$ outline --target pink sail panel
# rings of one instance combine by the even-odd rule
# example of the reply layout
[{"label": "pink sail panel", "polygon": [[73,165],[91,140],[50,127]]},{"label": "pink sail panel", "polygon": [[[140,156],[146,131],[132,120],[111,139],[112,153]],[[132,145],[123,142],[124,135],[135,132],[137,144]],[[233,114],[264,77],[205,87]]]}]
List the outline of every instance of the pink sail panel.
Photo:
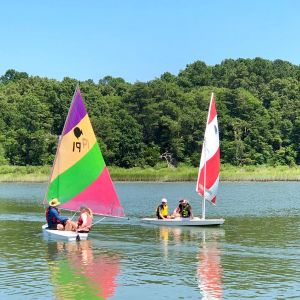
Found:
[{"label": "pink sail panel", "polygon": [[[209,110],[202,151],[199,170],[196,188],[196,191],[207,200],[216,205],[216,197],[218,188],[220,169],[220,158],[219,135],[219,131],[218,126],[216,106],[213,93],[210,102]],[[204,181],[205,183],[205,194],[204,191]]]},{"label": "pink sail panel", "polygon": [[62,210],[63,208],[76,211],[82,205],[86,205],[91,209],[94,214],[104,215],[118,217],[124,217],[124,212],[119,200],[116,192],[114,188],[111,188],[112,182],[110,175],[106,166],[105,166],[102,172],[96,180],[83,191],[77,195],[73,198],[66,204],[61,205]]}]

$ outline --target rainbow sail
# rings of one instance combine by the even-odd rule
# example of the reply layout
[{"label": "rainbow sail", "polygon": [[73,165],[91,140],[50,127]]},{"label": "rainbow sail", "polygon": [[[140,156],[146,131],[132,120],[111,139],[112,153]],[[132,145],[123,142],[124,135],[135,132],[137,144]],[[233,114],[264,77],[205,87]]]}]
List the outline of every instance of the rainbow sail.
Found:
[{"label": "rainbow sail", "polygon": [[73,211],[78,211],[81,205],[85,205],[91,209],[95,214],[118,217],[124,217],[124,212],[116,192],[108,170],[106,166],[83,101],[79,88],[76,88],[62,134],[60,138],[45,200],[47,202],[56,197],[62,203],[61,208]]}]

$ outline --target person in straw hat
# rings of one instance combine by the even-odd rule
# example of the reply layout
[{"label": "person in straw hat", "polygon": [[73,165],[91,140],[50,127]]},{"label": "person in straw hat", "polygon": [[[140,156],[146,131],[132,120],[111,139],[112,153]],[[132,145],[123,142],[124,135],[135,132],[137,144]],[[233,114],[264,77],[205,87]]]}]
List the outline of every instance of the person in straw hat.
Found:
[{"label": "person in straw hat", "polygon": [[48,229],[57,230],[61,230],[72,231],[76,230],[76,224],[70,220],[69,221],[68,217],[61,216],[60,211],[57,207],[61,204],[58,199],[55,198],[50,201],[49,202],[49,206],[46,210],[46,218],[48,226]]}]

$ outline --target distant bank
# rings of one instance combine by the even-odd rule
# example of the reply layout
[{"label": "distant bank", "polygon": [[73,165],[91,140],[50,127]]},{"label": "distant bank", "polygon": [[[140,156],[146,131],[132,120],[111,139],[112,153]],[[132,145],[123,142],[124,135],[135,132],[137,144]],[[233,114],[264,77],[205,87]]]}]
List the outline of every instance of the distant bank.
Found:
[{"label": "distant bank", "polygon": [[[300,181],[300,166],[291,167],[285,166],[278,166],[274,167],[270,166],[249,166],[241,167],[226,165],[221,167],[221,181]],[[109,167],[109,169],[111,176],[114,181],[151,181],[164,182],[187,181],[196,181],[198,168],[182,166],[175,168],[136,168],[126,169],[115,167]],[[51,166],[0,166],[0,182],[48,182],[51,170]]]}]

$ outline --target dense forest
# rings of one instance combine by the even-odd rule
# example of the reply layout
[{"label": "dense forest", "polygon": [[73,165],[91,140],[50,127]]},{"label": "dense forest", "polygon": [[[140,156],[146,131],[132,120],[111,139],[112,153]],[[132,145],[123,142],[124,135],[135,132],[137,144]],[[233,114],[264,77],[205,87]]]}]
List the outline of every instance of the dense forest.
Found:
[{"label": "dense forest", "polygon": [[[176,76],[166,72],[159,78],[146,82],[129,83],[121,78],[105,77],[96,83],[92,80],[80,81],[79,85],[101,149],[107,164],[128,168],[136,166],[153,166],[163,162],[167,158],[172,165],[184,164],[198,166],[211,91],[215,93],[220,131],[222,163],[237,165],[291,165],[300,164],[300,67],[281,60],[270,61],[260,58],[251,59],[225,60],[220,64],[209,66],[203,62],[197,61],[189,65]],[[0,126],[0,164],[23,165],[42,165],[51,164],[55,154],[58,137],[62,130],[71,100],[78,80],[66,77],[61,81],[33,76],[13,70],[8,70],[0,79]]]}]

